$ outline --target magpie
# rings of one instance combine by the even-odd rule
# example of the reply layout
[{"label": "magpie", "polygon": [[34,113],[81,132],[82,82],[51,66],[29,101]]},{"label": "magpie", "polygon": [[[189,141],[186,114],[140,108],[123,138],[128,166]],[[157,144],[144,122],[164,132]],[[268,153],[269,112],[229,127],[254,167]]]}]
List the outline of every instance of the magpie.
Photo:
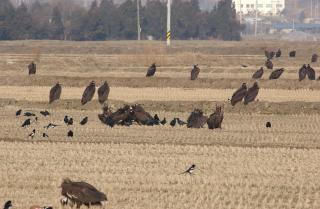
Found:
[{"label": "magpie", "polygon": [[49,137],[46,133],[42,133],[44,134],[42,135],[44,138]]},{"label": "magpie", "polygon": [[194,171],[196,166],[193,164],[187,169],[187,170],[179,174],[179,175],[184,174],[188,174],[192,175],[192,174]]},{"label": "magpie", "polygon": [[73,125],[73,118],[69,118],[69,120],[67,124],[68,125]]},{"label": "magpie", "polygon": [[58,127],[58,125],[50,123],[46,126],[43,127],[47,129],[51,128],[55,128],[57,125]]},{"label": "magpie", "polygon": [[29,118],[25,120],[21,127],[25,127],[30,125],[31,123],[31,119]]},{"label": "magpie", "polygon": [[12,208],[12,202],[10,200],[6,202],[4,206],[4,209],[10,209],[11,206]]},{"label": "magpie", "polygon": [[16,111],[16,116],[20,116],[22,111],[22,109],[18,109],[20,110]]},{"label": "magpie", "polygon": [[88,117],[84,117],[86,118],[83,118],[80,122],[81,125],[85,125],[88,121]]},{"label": "magpie", "polygon": [[41,114],[46,117],[47,116],[51,114],[46,110],[44,111],[40,111],[40,115]]},{"label": "magpie", "polygon": [[186,125],[187,123],[183,121],[178,118],[176,118],[177,122],[180,126]]},{"label": "magpie", "polygon": [[176,118],[174,118],[170,123],[170,124],[173,128],[176,124]]},{"label": "magpie", "polygon": [[33,138],[35,135],[36,130],[34,128],[31,133],[30,132],[29,137]]}]

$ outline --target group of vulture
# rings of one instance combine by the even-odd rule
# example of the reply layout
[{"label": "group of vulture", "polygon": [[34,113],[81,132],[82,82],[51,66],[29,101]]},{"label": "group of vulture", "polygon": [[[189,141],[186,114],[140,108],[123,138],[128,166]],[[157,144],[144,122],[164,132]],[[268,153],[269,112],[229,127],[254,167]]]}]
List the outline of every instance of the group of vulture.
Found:
[{"label": "group of vulture", "polygon": [[[94,81],[91,81],[90,83],[85,89],[82,95],[81,102],[82,105],[84,105],[93,99],[96,90],[96,86]],[[107,82],[105,81],[98,89],[97,94],[98,92],[98,100],[100,104],[103,104],[108,98],[110,90],[110,88]],[[51,103],[55,101],[60,99],[62,88],[61,84],[58,81],[51,89],[49,95],[49,103]]]},{"label": "group of vulture", "polygon": [[[197,79],[200,72],[200,67],[199,69],[198,64],[194,65],[191,71],[191,75],[190,78],[191,80],[195,80]],[[147,72],[146,77],[151,77],[155,75],[157,68],[156,64],[154,63],[148,68]]]},{"label": "group of vulture", "polygon": [[[316,80],[315,71],[308,63],[308,65],[304,64],[299,70],[298,75],[299,73],[299,81],[301,81],[307,77],[308,77],[309,80]],[[272,60],[275,56],[275,58],[280,58],[282,53],[280,48],[277,52],[265,50],[265,55],[267,59],[265,62],[265,67],[268,69],[273,70],[274,65],[273,64]],[[272,80],[280,78],[284,71],[284,68],[280,68],[271,72],[270,77],[269,75],[269,80]],[[264,68],[262,66],[260,69],[255,72],[252,76],[253,79],[259,79],[263,76],[264,72]],[[315,63],[318,59],[318,55],[314,53],[311,57],[311,63]],[[289,52],[289,57],[293,57],[292,58],[296,56],[296,50]]]},{"label": "group of vulture", "polygon": [[[133,124],[134,122],[140,125],[152,126],[157,125],[166,125],[166,117],[162,121],[156,113],[153,117],[150,113],[148,113],[140,104],[130,105],[125,105],[117,110],[118,111],[113,112],[111,108],[106,105],[103,108],[102,114],[99,114],[98,117],[101,122],[113,128],[116,125],[129,126]],[[202,128],[206,123],[209,129],[221,128],[221,126],[224,116],[223,110],[221,106],[216,106],[216,110],[209,117],[205,116],[201,110],[196,109],[191,113],[186,122],[183,121],[178,118],[174,118],[169,124],[173,127],[177,123],[180,125],[187,125],[188,128]]]}]

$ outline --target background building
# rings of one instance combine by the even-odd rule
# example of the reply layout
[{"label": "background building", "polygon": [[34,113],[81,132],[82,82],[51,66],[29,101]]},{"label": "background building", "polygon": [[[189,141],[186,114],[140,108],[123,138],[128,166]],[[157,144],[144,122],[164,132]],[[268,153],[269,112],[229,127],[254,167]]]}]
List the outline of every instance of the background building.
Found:
[{"label": "background building", "polygon": [[280,14],[285,8],[285,0],[234,0],[235,6],[237,13],[241,13],[245,15],[255,13],[255,9],[257,9],[259,14],[261,15],[272,16],[276,16]]}]

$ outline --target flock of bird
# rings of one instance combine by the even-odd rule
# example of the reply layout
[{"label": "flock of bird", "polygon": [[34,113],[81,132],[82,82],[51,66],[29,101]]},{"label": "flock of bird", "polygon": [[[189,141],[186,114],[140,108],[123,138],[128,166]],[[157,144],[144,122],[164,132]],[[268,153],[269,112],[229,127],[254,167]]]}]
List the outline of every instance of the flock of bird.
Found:
[{"label": "flock of bird", "polygon": [[[165,125],[167,122],[166,118],[160,119],[156,113],[153,117],[139,104],[131,105],[125,105],[114,112],[104,103],[107,101],[110,90],[108,83],[104,82],[98,89],[98,100],[100,104],[104,104],[102,114],[97,115],[101,122],[111,127],[115,125],[121,125],[130,126],[135,122],[140,125],[145,125],[149,126],[158,125]],[[102,206],[102,202],[107,201],[107,196],[90,184],[82,181],[78,182],[71,181],[70,179],[64,179],[61,185],[61,194],[63,197],[60,202],[63,206],[68,205],[72,207],[80,208],[83,204],[89,207],[92,205],[98,205]],[[220,128],[223,121],[224,115],[222,106],[216,106],[216,110],[208,117],[204,115],[202,110],[196,109],[190,114],[186,122],[176,117],[168,123],[173,127],[177,125],[183,126],[185,125],[189,128],[202,128],[206,123],[209,129],[213,129]],[[258,82],[254,82],[253,86],[248,89],[245,82],[241,87],[234,92],[230,100],[231,106],[235,105],[243,100],[245,105],[247,105],[255,100],[259,92],[259,87]],[[81,100],[81,104],[84,105],[93,99],[96,89],[95,83],[93,80],[84,90]],[[21,109],[16,112],[16,117],[24,116],[28,118],[23,123],[20,127],[26,127],[38,121],[38,117],[35,113],[28,111],[23,113]],[[315,80],[315,72],[310,65],[303,65],[299,71],[299,81],[303,80],[306,76],[311,80]],[[51,89],[49,95],[49,103],[59,100],[62,90],[62,88],[58,81]],[[266,60],[265,65],[268,69],[273,69],[272,59],[281,57],[282,53],[280,49],[276,52],[272,52],[265,51]],[[269,80],[278,79],[285,70],[281,68],[270,73]],[[191,71],[191,80],[196,80],[200,72],[198,65],[195,65]],[[43,137],[49,137],[47,131],[60,125],[56,124],[50,123],[44,127],[45,131],[42,134]],[[154,63],[148,68],[146,77],[154,76],[156,72],[156,64]],[[252,78],[256,79],[260,79],[265,71],[262,67],[253,74]],[[68,126],[72,126],[74,122],[73,118],[66,115],[62,121]],[[33,61],[28,67],[29,71],[29,75],[36,73],[36,65]],[[186,171],[179,174],[192,174],[196,167],[193,163]],[[40,206],[33,205],[29,209],[52,209],[52,207]],[[4,209],[10,209],[12,206],[12,201],[8,200],[4,205]],[[88,124],[88,118],[86,115],[78,124],[83,125]],[[51,114],[46,110],[38,112],[45,118]],[[317,62],[318,54],[313,54],[310,62]],[[296,56],[296,51],[292,51],[288,54],[291,58]],[[36,133],[36,128],[29,135],[32,139]],[[73,137],[73,133],[70,129],[67,134],[68,137]],[[271,123],[267,122],[266,127],[271,129]]]},{"label": "flock of bird", "polygon": [[[24,128],[29,126],[34,123],[37,123],[39,119],[37,115],[34,113],[30,111],[24,112],[22,115],[22,109],[18,109],[20,110],[17,110],[15,116],[18,117],[24,116],[28,118],[26,119],[25,119],[21,126],[22,127]],[[50,123],[44,126],[43,129],[42,136],[43,138],[47,138],[49,137],[48,133],[47,133],[49,129],[51,129],[55,128],[61,125],[55,124],[50,122]],[[73,125],[73,118],[69,116],[66,115],[64,118],[64,123],[69,127]],[[84,118],[80,120],[79,124],[83,126],[83,125],[87,124],[88,120],[88,116],[85,116]],[[46,117],[52,115],[46,110],[38,112],[44,117]],[[28,135],[32,140],[36,134],[36,129],[33,129],[31,133]],[[67,132],[67,136],[69,137],[73,137],[74,134],[72,130],[70,130]]]}]

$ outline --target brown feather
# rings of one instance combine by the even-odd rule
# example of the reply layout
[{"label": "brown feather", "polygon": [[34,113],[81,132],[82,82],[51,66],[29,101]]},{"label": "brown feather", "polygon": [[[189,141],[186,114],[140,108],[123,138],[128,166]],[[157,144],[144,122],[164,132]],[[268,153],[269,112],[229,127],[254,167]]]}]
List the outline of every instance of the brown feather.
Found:
[{"label": "brown feather", "polygon": [[50,91],[49,96],[49,103],[51,103],[57,100],[59,100],[61,95],[62,89],[61,84],[60,86],[59,82],[53,86]]},{"label": "brown feather", "polygon": [[83,105],[92,100],[93,97],[95,92],[95,83],[93,80],[86,88],[84,92],[83,93],[81,101],[82,106]]}]

